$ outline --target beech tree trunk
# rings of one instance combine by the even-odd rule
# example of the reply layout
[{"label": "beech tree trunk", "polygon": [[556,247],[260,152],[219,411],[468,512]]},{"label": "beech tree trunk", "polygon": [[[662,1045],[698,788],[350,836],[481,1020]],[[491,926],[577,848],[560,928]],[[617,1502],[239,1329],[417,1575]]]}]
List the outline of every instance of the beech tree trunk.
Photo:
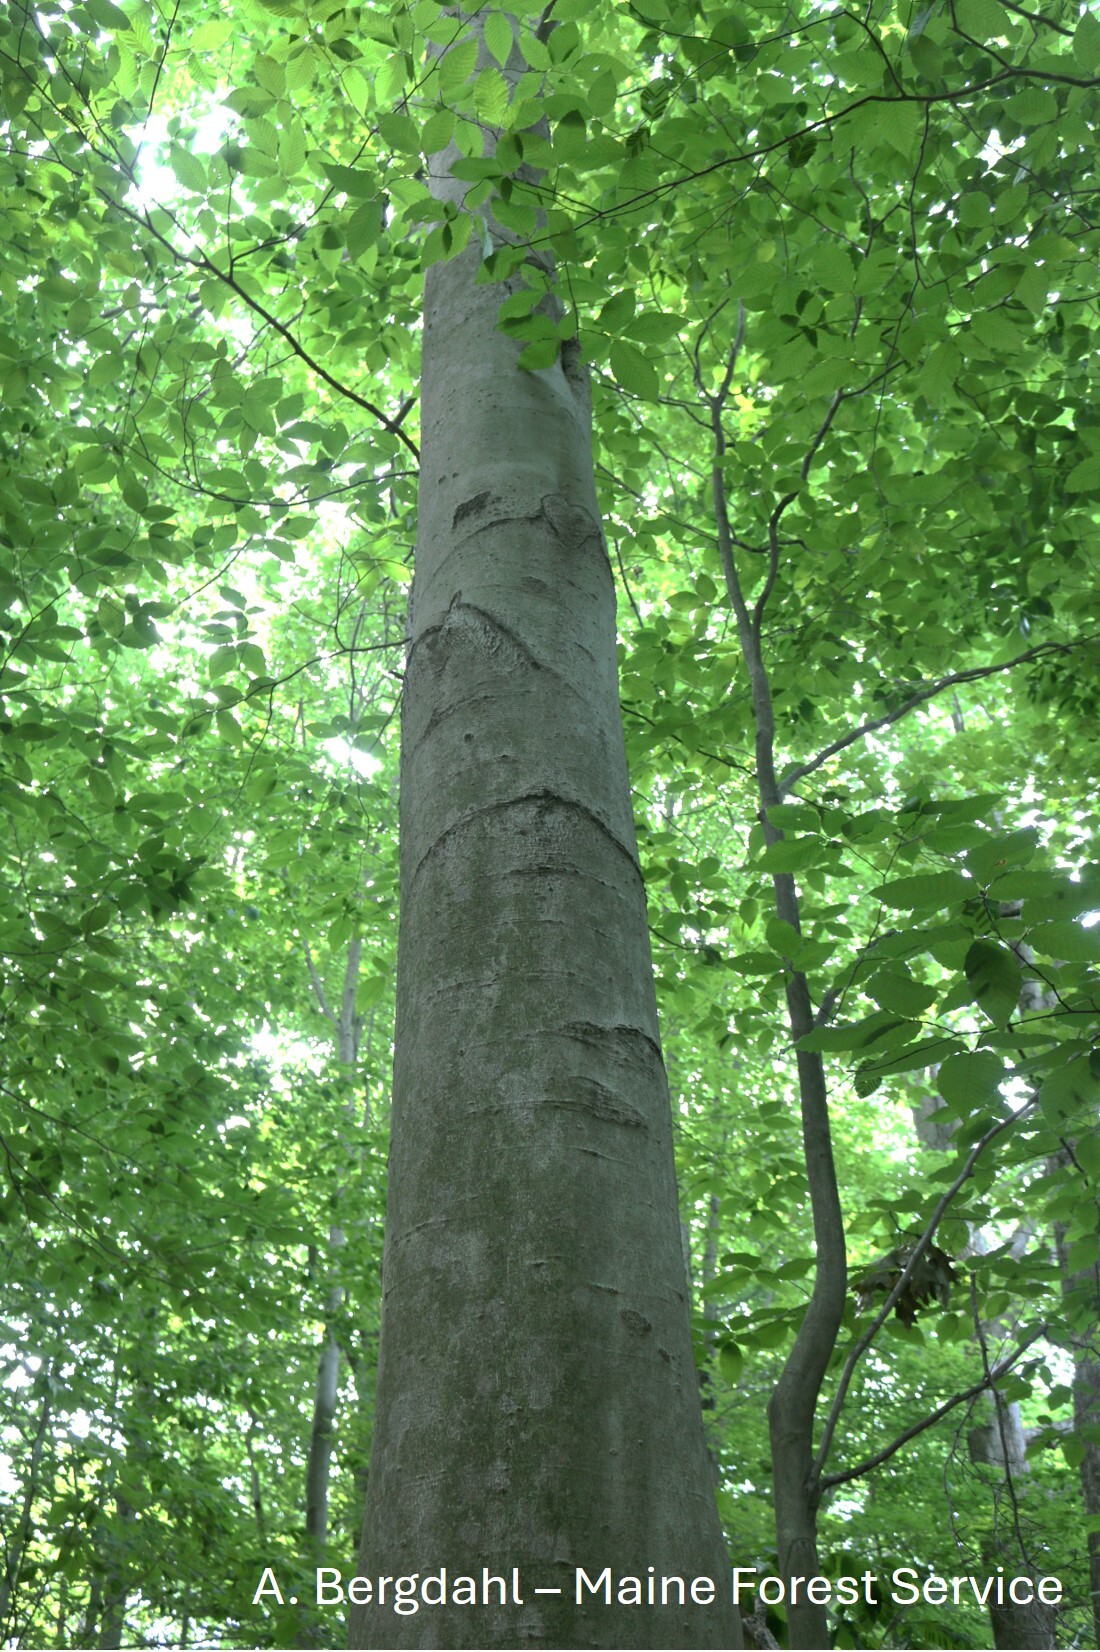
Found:
[{"label": "beech tree trunk", "polygon": [[[424,316],[419,527],[403,706],[400,809],[401,897],[392,1132],[376,1415],[360,1570],[364,1574],[521,1572],[522,1607],[352,1608],[353,1646],[740,1646],[704,1444],[679,1232],[669,1106],[618,702],[614,588],[594,490],[587,378],[567,345],[556,365],[536,373],[517,368],[518,346],[495,327],[500,303],[521,281],[478,285],[474,252],[428,270]],[[716,1580],[714,1604],[658,1607],[575,1603],[575,1568],[647,1576],[647,1570]],[[438,156],[431,167],[437,196],[461,194]]]}]

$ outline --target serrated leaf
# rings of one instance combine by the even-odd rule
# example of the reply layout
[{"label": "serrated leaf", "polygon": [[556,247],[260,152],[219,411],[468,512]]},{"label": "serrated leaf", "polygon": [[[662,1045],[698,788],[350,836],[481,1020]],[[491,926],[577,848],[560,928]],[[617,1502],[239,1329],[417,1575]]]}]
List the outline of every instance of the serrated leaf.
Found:
[{"label": "serrated leaf", "polygon": [[348,252],[353,259],[358,258],[379,239],[383,225],[383,209],[380,200],[366,202],[353,213],[347,224],[346,233]]},{"label": "serrated leaf", "polygon": [[406,115],[391,113],[382,116],[378,122],[378,129],[386,144],[396,153],[419,155],[421,147],[420,132],[416,122]]},{"label": "serrated leaf", "polygon": [[982,884],[987,884],[996,876],[1003,874],[1007,869],[1025,866],[1033,857],[1038,845],[1039,834],[1035,828],[1024,828],[1017,831],[988,838],[967,852],[965,859],[968,871]]},{"label": "serrated leaf", "polygon": [[450,99],[463,88],[475,70],[478,50],[476,40],[467,39],[452,47],[441,60],[439,71],[440,89],[444,99]]},{"label": "serrated leaf", "polygon": [[[915,1040],[893,1053],[887,1053],[862,1065],[857,1074],[857,1081],[860,1073],[874,1077],[876,1081],[886,1076],[927,1068],[957,1052],[959,1047],[958,1041],[948,1036],[935,1035]],[[894,1044],[892,1037],[887,1043]]]},{"label": "serrated leaf", "polygon": [[509,18],[500,12],[491,12],[485,17],[484,32],[485,43],[489,51],[501,67],[506,66],[513,44],[513,29]]},{"label": "serrated leaf", "polygon": [[[1100,1136],[1093,1131],[1079,1136],[1075,1142],[1074,1155],[1086,1174],[1093,1179],[1100,1178]],[[1088,1263],[1078,1262],[1075,1257],[1071,1259],[1071,1272],[1075,1272],[1084,1265],[1092,1265],[1098,1259],[1096,1251],[1100,1249],[1100,1241],[1096,1235],[1089,1235],[1094,1254],[1089,1258]]]},{"label": "serrated leaf", "polygon": [[1003,35],[1009,22],[1006,12],[996,0],[955,0],[954,15],[962,32],[981,42]]},{"label": "serrated leaf", "polygon": [[114,4],[112,0],[85,0],[87,12],[100,27],[116,31],[130,31],[130,20],[118,5]]},{"label": "serrated leaf", "polygon": [[1076,1471],[1085,1459],[1086,1453],[1086,1448],[1083,1442],[1073,1437],[1061,1440],[1061,1447],[1064,1458],[1069,1468]]},{"label": "serrated leaf", "polygon": [[1091,1069],[1088,1057],[1080,1054],[1061,1066],[1042,1082],[1040,1089],[1040,1107],[1055,1124],[1083,1109],[1093,1110],[1100,1099],[1100,1082]]},{"label": "serrated leaf", "polygon": [[1067,492],[1092,492],[1100,489],[1100,455],[1083,460],[1073,467],[1063,484]]},{"label": "serrated leaf", "polygon": [[769,947],[782,958],[794,958],[802,945],[802,938],[794,926],[786,921],[773,917],[768,919],[765,928]]},{"label": "serrated leaf", "polygon": [[900,154],[907,159],[915,159],[924,125],[923,107],[915,101],[889,102],[878,110],[876,126],[888,143]]},{"label": "serrated leaf", "polygon": [[1008,114],[1022,126],[1027,127],[1040,125],[1056,120],[1059,112],[1057,97],[1048,89],[1036,86],[1029,86],[1010,100],[1007,107]]},{"label": "serrated leaf", "polygon": [[758,863],[762,869],[772,872],[796,872],[818,865],[824,857],[827,847],[818,835],[784,839],[765,848]]},{"label": "serrated leaf", "polygon": [[611,367],[617,381],[627,391],[649,401],[657,401],[659,394],[659,381],[656,368],[641,352],[623,339],[617,339],[611,344],[610,357]]},{"label": "serrated leaf", "polygon": [[233,24],[231,20],[223,17],[209,20],[203,23],[187,37],[187,45],[193,53],[204,53],[216,50],[229,38],[233,31]]},{"label": "serrated leaf", "polygon": [[1017,1014],[1023,972],[1019,960],[1010,949],[989,941],[979,940],[973,944],[966,955],[964,969],[978,1005],[995,1025],[1004,1026]]},{"label": "serrated leaf", "polygon": [[974,885],[954,870],[933,873],[919,874],[894,880],[877,886],[870,892],[892,909],[926,910],[938,909],[954,903],[976,892]]},{"label": "serrated leaf", "polygon": [[421,140],[425,154],[432,155],[446,148],[453,134],[455,125],[455,116],[452,110],[439,110],[426,121],[421,133]]},{"label": "serrated leaf", "polygon": [[927,985],[899,972],[888,970],[881,971],[868,983],[867,990],[883,1009],[907,1016],[917,1017],[934,1002],[938,994],[938,989]]},{"label": "serrated leaf", "polygon": [[555,338],[539,338],[525,346],[518,359],[518,366],[528,370],[538,370],[550,367],[557,361],[560,351],[560,342]]},{"label": "serrated leaf", "polygon": [[229,645],[223,645],[214,649],[208,661],[208,674],[211,680],[224,675],[229,671],[237,669],[237,647]]},{"label": "serrated leaf", "polygon": [[1100,67],[1100,19],[1091,10],[1085,10],[1080,17],[1073,39],[1073,53],[1077,62],[1087,74],[1094,74]]},{"label": "serrated leaf", "polygon": [[507,82],[499,70],[490,67],[482,70],[474,83],[473,96],[474,108],[480,118],[492,125],[499,125],[507,112],[509,101],[509,90]]},{"label": "serrated leaf", "polygon": [[671,313],[650,310],[638,315],[625,325],[631,339],[644,343],[666,343],[679,332],[682,323],[680,317]]},{"label": "serrated leaf", "polygon": [[1006,1075],[1003,1059],[990,1052],[980,1050],[951,1055],[941,1063],[937,1079],[937,1087],[945,1102],[961,1116],[988,1110],[990,1106],[999,1096],[999,1087]]},{"label": "serrated leaf", "polygon": [[901,1037],[903,1043],[910,1033],[919,1033],[919,1024],[906,1019],[880,1012],[856,1022],[836,1027],[817,1029],[798,1040],[796,1049],[811,1053],[832,1053],[862,1049],[883,1039]]},{"label": "serrated leaf", "polygon": [[819,812],[814,806],[806,804],[779,804],[768,808],[767,815],[769,822],[780,829],[814,833],[820,829],[821,820]]},{"label": "serrated leaf", "polygon": [[936,83],[941,79],[944,59],[941,47],[923,35],[915,35],[911,32],[908,43],[913,62],[918,74],[931,83]]},{"label": "serrated leaf", "polygon": [[206,171],[201,161],[187,150],[177,145],[170,150],[169,163],[178,180],[187,188],[197,193],[205,193],[208,183]]},{"label": "serrated leaf", "polygon": [[1100,925],[1086,927],[1071,920],[1064,920],[1040,925],[1031,931],[1029,938],[1033,946],[1049,958],[1071,962],[1090,962],[1100,960]]}]

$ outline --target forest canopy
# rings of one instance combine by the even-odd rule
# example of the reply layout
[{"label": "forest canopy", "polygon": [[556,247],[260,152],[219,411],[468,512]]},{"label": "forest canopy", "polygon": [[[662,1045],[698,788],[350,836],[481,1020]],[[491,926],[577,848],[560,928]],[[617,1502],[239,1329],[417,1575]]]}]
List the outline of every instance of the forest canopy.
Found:
[{"label": "forest canopy", "polygon": [[[708,1461],[731,1564],[771,1577],[794,1525],[831,1578],[913,1568],[917,1599],[830,1598],[827,1629],[837,1647],[1025,1645],[974,1593],[939,1600],[929,1577],[1057,1576],[1060,1598],[1029,1644],[1096,1645],[1100,1595],[1100,870],[1094,858],[1100,718],[1100,412],[1097,399],[1100,13],[1070,0],[745,0],[566,0],[447,9],[430,0],[8,0],[0,40],[0,1643],[44,1647],[344,1645],[345,1613],[312,1604],[317,1565],[354,1571],[374,1419],[397,968],[399,727],[419,508],[424,273],[464,260],[523,376],[588,373],[597,497],[616,598],[619,691],[671,1106],[680,1228]],[[741,1601],[757,1645],[814,1643],[755,1588]],[[806,1421],[792,1458],[767,1415],[776,1392]],[[450,1333],[422,1325],[425,1359]]]}]

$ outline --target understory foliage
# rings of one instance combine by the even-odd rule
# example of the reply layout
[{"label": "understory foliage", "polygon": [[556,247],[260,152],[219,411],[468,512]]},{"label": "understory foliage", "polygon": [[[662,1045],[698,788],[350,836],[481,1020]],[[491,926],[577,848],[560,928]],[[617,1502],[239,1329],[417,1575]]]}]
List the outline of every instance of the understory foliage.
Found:
[{"label": "understory foliage", "polygon": [[[810,0],[556,0],[550,11],[482,6],[490,63],[436,0],[358,6],[335,0],[11,0],[0,19],[0,1217],[0,1642],[38,1646],[342,1644],[341,1616],[288,1603],[319,1557],[305,1530],[305,1473],[321,1338],[341,1349],[325,1560],[352,1569],[369,1444],[377,1330],[396,934],[396,732],[415,527],[419,318],[424,267],[476,244],[486,195],[516,245],[485,251],[481,280],[502,280],[548,243],[566,315],[554,319],[539,264],[499,318],[531,371],[577,336],[593,382],[597,477],[619,597],[620,678],[669,1075],[704,1416],[732,1560],[774,1566],[766,1403],[804,1312],[816,1260],[784,985],[805,975],[816,1021],[799,1048],[824,1056],[850,1268],[845,1315],[819,1408],[822,1564],[828,1573],[1033,1570],[1063,1579],[1059,1636],[1090,1645],[1089,1552],[1100,1532],[1080,1477],[1100,1489],[1097,1353],[1100,870],[1092,862],[1100,705],[1100,414],[1096,387],[1100,16],[1067,0],[875,0],[866,9]],[[858,1607],[832,1614],[838,1646],[990,1646],[978,1606]],[[775,727],[761,731],[729,583],[729,561],[770,682]],[[967,1441],[1018,1404],[1029,1459],[1006,1469]],[[423,159],[454,141],[465,204],[430,199]],[[781,799],[763,821],[755,766],[769,740]],[[801,929],[775,913],[773,875],[794,874]],[[252,1602],[265,1566],[277,1567],[288,1602]],[[509,98],[513,19],[527,71]]]}]

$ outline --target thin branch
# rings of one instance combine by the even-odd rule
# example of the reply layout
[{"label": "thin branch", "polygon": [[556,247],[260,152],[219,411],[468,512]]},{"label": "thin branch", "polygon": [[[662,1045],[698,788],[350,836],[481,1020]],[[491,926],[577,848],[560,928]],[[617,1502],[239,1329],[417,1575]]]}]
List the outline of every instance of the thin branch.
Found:
[{"label": "thin branch", "polygon": [[1000,0],[1005,9],[1035,24],[1040,24],[1068,38],[1073,39],[1074,31],[1047,18],[1029,11],[1009,0]]},{"label": "thin branch", "polygon": [[612,541],[615,548],[616,557],[623,586],[640,628],[644,623],[640,610],[629,583],[621,552],[618,536],[613,536]]},{"label": "thin branch", "polygon": [[898,721],[912,710],[950,688],[997,674],[1046,655],[1070,653],[1096,638],[1083,638],[1073,643],[1045,643],[1028,650],[1009,661],[955,673],[937,680],[914,694],[895,710],[875,719],[871,719],[840,737],[807,762],[795,766],[782,777],[781,791],[786,794],[834,755],[867,736]]},{"label": "thin branch", "polygon": [[1006,1130],[1023,1119],[1037,1104],[1037,1092],[1017,1111],[998,1121],[982,1135],[968,1154],[961,1170],[939,1200],[904,1269],[867,1330],[854,1343],[846,1359],[824,1429],[813,1471],[814,1480],[820,1476],[829,1453],[837,1424],[856,1366],[879,1332],[908,1285],[920,1261],[929,1247],[945,1212],[970,1177],[977,1160],[988,1145]]},{"label": "thin branch", "polygon": [[[755,635],[759,638],[765,611],[778,575],[780,548],[778,530],[782,517],[798,495],[798,489],[785,494],[775,506],[768,523],[769,547],[769,563],[764,585],[753,610],[752,627]],[[799,471],[800,483],[806,483],[815,456],[826,436],[842,403],[863,395],[888,376],[892,369],[889,364],[859,389],[848,391],[836,390],[825,415],[804,456]]]},{"label": "thin branch", "polygon": [[339,1017],[332,1009],[325,992],[324,986],[316,967],[308,940],[303,937],[303,949],[316,999],[322,1015],[334,1025],[338,1024]]},{"label": "thin branch", "polygon": [[885,1462],[907,1443],[938,1422],[952,1410],[978,1397],[989,1388],[993,1387],[1022,1356],[1033,1343],[1046,1334],[1047,1328],[1045,1324],[1035,1328],[1014,1352],[988,1371],[979,1382],[953,1396],[921,1420],[899,1434],[891,1444],[849,1469],[822,1477],[820,1484],[823,1491],[863,1476]]},{"label": "thin branch", "polygon": [[718,410],[724,407],[744,339],[745,325],[745,308],[743,300],[738,299],[738,317],[735,335],[730,351],[722,382],[715,396],[710,398],[713,409]]}]

